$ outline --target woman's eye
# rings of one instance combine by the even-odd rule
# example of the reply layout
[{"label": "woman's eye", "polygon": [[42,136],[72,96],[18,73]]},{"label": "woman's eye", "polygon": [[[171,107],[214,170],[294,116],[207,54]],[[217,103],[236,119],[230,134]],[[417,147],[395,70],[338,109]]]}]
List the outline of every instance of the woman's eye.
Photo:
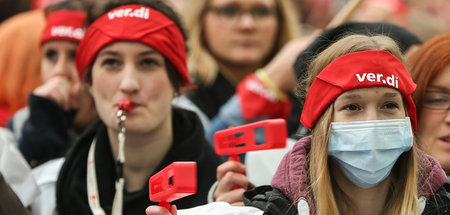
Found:
[{"label": "woman's eye", "polygon": [[253,17],[264,17],[268,16],[270,12],[268,8],[263,7],[260,7],[256,8],[252,10],[251,11],[251,15],[252,13]]},{"label": "woman's eye", "polygon": [[396,104],[397,103],[392,102],[389,102],[383,105],[384,110],[385,109],[396,109],[400,107]]},{"label": "woman's eye", "polygon": [[446,99],[442,97],[435,97],[431,98],[427,98],[425,99],[425,103],[441,103],[446,102]]},{"label": "woman's eye", "polygon": [[238,14],[238,9],[234,7],[226,7],[222,9],[220,13],[224,16],[227,17],[232,17],[236,16],[237,12]]},{"label": "woman's eye", "polygon": [[357,111],[361,109],[360,108],[358,105],[354,104],[350,104],[345,106],[344,105],[343,110],[353,111]]},{"label": "woman's eye", "polygon": [[70,59],[74,61],[75,61],[76,55],[76,51],[70,51],[69,54]]},{"label": "woman's eye", "polygon": [[106,58],[108,59],[104,59],[101,64],[102,66],[110,68],[118,67],[120,64],[121,63],[117,60],[113,58]]},{"label": "woman's eye", "polygon": [[157,66],[161,65],[160,64],[157,60],[150,58],[146,58],[148,59],[143,59],[141,62],[141,66],[144,68],[151,68]]},{"label": "woman's eye", "polygon": [[45,54],[45,58],[50,61],[56,62],[58,58],[58,52],[56,50],[50,49],[46,51]]}]

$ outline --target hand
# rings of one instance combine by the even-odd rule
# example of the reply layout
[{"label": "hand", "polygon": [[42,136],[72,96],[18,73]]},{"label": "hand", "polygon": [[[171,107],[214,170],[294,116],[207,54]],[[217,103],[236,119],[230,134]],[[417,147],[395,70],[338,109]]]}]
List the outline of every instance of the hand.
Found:
[{"label": "hand", "polygon": [[308,36],[292,40],[282,47],[282,48],[268,64],[264,68],[264,70],[275,85],[279,87],[282,91],[287,92],[294,91],[297,84],[296,77],[294,70],[294,65],[295,61],[301,52],[318,36],[320,32],[316,31]]},{"label": "hand", "polygon": [[62,76],[54,76],[46,81],[46,82],[34,90],[33,93],[38,96],[50,99],[58,104],[66,111],[70,110],[72,108],[77,108],[78,94],[81,88],[80,83],[73,83],[69,81],[66,77]]},{"label": "hand", "polygon": [[[214,193],[214,197],[215,201],[222,201],[227,202],[232,205],[240,205],[240,206],[244,205],[242,198],[243,193],[248,189],[249,183],[246,175],[245,174],[245,165],[239,162],[233,161],[228,161],[218,166],[217,171],[217,175],[218,185]],[[239,188],[237,189],[232,189],[236,184]]]},{"label": "hand", "polygon": [[172,205],[171,208],[171,212],[169,212],[166,208],[158,206],[149,206],[146,210],[146,215],[177,215],[177,209],[175,205]]},{"label": "hand", "polygon": [[253,74],[248,75],[237,87],[236,93],[239,99],[242,117],[246,121],[251,121],[263,118],[288,118],[291,113],[291,101],[288,95],[280,90],[278,86],[275,86],[265,72],[265,71],[260,70]]}]

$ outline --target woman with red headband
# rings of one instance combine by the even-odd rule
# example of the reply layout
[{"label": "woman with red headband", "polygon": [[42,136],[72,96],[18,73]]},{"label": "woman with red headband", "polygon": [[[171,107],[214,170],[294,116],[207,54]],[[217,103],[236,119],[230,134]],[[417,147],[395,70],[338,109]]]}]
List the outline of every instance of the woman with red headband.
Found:
[{"label": "woman with red headband", "polygon": [[156,204],[149,201],[148,181],[151,176],[175,161],[196,161],[198,179],[197,194],[175,201],[181,207],[191,207],[207,203],[207,191],[215,181],[216,169],[221,161],[204,137],[203,128],[200,121],[195,113],[177,108],[172,106],[172,99],[183,91],[190,83],[186,62],[186,52],[185,37],[179,19],[173,10],[161,1],[117,1],[105,6],[100,17],[88,16],[88,26],[84,37],[81,41],[76,54],[76,64],[79,77],[88,84],[89,91],[93,97],[100,120],[91,127],[87,129],[67,155],[58,178],[56,192],[58,214],[141,214],[149,204]]},{"label": "woman with red headband", "polygon": [[[306,80],[307,93],[300,123],[312,131],[312,135],[299,140],[290,152],[286,154],[279,166],[270,186],[262,186],[244,193],[244,203],[248,206],[259,208],[259,211],[251,210],[241,214],[376,214],[436,214],[436,211],[448,213],[450,201],[448,194],[442,186],[447,178],[435,159],[419,151],[414,140],[413,133],[416,129],[416,110],[411,96],[416,86],[403,63],[401,52],[393,40],[385,36],[352,35],[338,41],[326,49],[314,59],[309,68],[309,76]],[[180,209],[179,214],[201,214],[201,209],[210,209],[211,205],[222,206],[222,211],[236,211],[251,208],[247,207],[234,208],[225,204],[213,203],[213,204],[184,211]],[[167,210],[153,206],[147,209],[147,214],[170,214]],[[177,214],[174,207],[171,214]]]},{"label": "woman with red headband", "polygon": [[92,99],[84,85],[80,83],[75,64],[75,55],[78,45],[84,34],[84,29],[83,25],[86,17],[85,9],[86,5],[79,1],[69,1],[52,5],[46,8],[47,20],[40,40],[41,54],[41,75],[43,84],[39,86],[29,95],[29,106],[17,112],[9,123],[9,127],[15,134],[21,151],[29,163],[34,167],[51,159],[63,156],[79,134],[93,122],[98,119]]}]

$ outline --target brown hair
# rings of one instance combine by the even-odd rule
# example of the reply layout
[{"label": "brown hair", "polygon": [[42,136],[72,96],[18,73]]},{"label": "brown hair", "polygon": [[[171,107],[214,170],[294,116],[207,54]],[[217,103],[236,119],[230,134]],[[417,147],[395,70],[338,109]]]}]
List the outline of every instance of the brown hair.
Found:
[{"label": "brown hair", "polygon": [[445,67],[450,64],[450,34],[443,34],[435,37],[425,43],[417,50],[412,54],[408,60],[409,64],[412,66],[411,73],[412,79],[417,83],[419,83],[412,97],[416,105],[417,115],[418,115],[417,119],[420,119],[421,112],[424,98],[426,91],[430,83],[436,76],[440,74]]},{"label": "brown hair", "polygon": [[44,10],[45,16],[48,16],[50,13],[61,10],[71,10],[85,12],[87,8],[87,3],[83,0],[69,0],[67,1],[60,2],[47,6]]}]

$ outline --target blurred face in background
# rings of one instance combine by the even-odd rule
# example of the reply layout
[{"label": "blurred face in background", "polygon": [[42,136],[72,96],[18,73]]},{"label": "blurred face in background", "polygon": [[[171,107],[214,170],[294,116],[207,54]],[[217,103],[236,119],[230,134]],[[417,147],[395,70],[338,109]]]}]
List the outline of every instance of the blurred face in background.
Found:
[{"label": "blurred face in background", "polygon": [[234,65],[254,65],[263,64],[274,49],[279,29],[276,4],[275,0],[211,0],[206,8],[203,22],[204,28],[203,34],[206,45],[212,54],[219,62]]},{"label": "blurred face in background", "polygon": [[449,176],[450,172],[450,94],[450,65],[448,65],[430,83],[425,95],[423,103],[423,107],[419,115],[417,136],[422,150],[423,150],[428,154],[436,158]]},{"label": "blurred face in background", "polygon": [[[44,43],[41,48],[41,75],[43,83],[55,78],[64,78],[68,81],[62,83],[68,83],[70,90],[70,95],[75,102],[71,108],[77,109],[77,114],[74,120],[73,126],[75,130],[82,131],[92,123],[98,119],[92,99],[85,84],[80,82],[75,63],[75,57],[78,44],[74,42],[66,40],[53,40]],[[63,86],[59,85],[60,90]]]},{"label": "blurred face in background", "polygon": [[75,56],[78,44],[74,42],[62,40],[54,40],[46,42],[42,45],[41,52],[41,73],[42,81],[45,82],[51,78],[55,76],[62,76],[67,78],[70,82],[74,83],[79,81],[79,80],[75,64]]}]

